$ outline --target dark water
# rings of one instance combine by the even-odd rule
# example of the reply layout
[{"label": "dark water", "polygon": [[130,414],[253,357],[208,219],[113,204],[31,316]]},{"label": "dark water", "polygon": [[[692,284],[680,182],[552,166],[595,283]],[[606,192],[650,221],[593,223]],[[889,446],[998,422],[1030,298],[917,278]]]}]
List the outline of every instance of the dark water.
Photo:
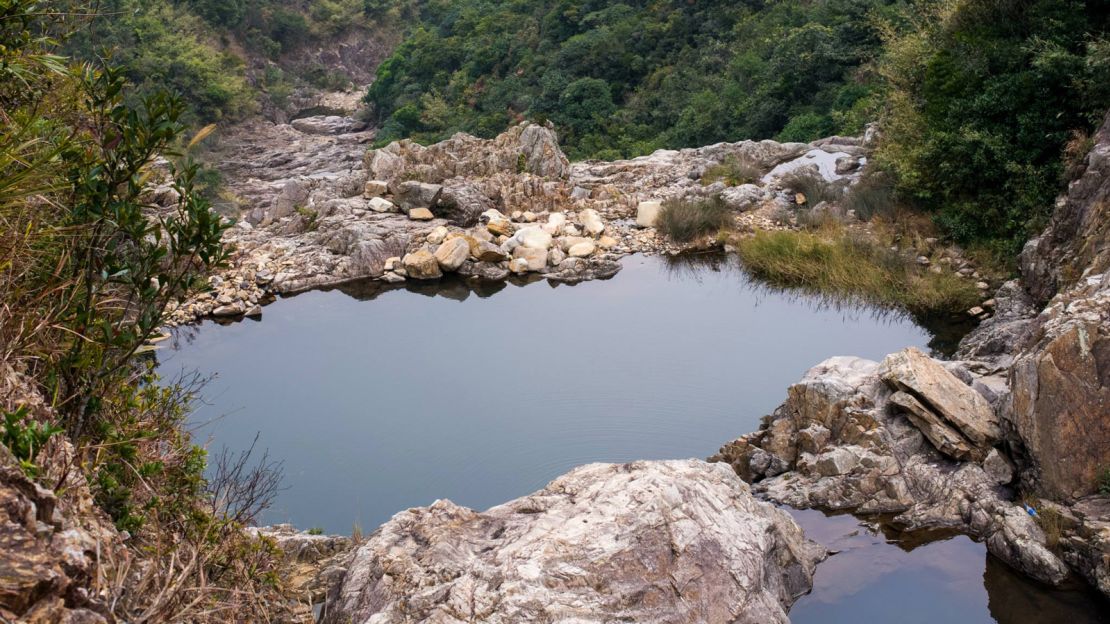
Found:
[{"label": "dark water", "polygon": [[[876,358],[909,345],[927,346],[932,336],[904,318],[841,309],[759,288],[727,262],[675,262],[634,256],[614,279],[575,286],[507,285],[474,292],[461,282],[386,290],[375,283],[283,299],[266,308],[263,320],[220,327],[210,323],[178,335],[177,350],[160,352],[162,374],[191,370],[217,374],[195,419],[217,446],[245,449],[259,432],[259,444],[284,463],[286,489],[263,520],[346,533],[356,524],[369,531],[400,510],[446,497],[479,510],[531,492],[573,467],[588,462],[709,456],[725,441],[757,428],[759,418],[783,401],[786,387],[827,356],[848,354]],[[912,594],[929,621],[991,622],[984,547],[960,537],[907,552],[880,539],[878,544],[860,545],[822,565],[815,592],[798,603],[792,615],[796,622],[926,621],[901,618],[899,599]],[[843,561],[861,569],[850,584],[836,570]],[[835,533],[841,518],[824,525],[810,516],[818,540],[821,526]],[[936,553],[952,565],[930,565],[922,553]],[[957,620],[947,617],[952,602],[965,606]],[[1097,620],[1068,615],[1069,624]],[[1018,581],[1003,569],[1006,588]],[[1069,593],[1063,603],[1079,604]]]}]

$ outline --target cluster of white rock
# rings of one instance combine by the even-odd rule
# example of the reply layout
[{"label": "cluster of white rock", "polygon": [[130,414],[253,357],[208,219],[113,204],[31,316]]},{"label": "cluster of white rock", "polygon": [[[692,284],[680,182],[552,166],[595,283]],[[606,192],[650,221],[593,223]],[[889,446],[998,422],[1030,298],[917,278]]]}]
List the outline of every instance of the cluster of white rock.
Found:
[{"label": "cluster of white rock", "polygon": [[382,280],[394,283],[410,279],[427,280],[438,279],[445,273],[457,273],[495,281],[513,274],[538,273],[544,274],[577,273],[585,260],[617,250],[621,241],[605,234],[607,226],[596,211],[588,209],[575,213],[555,212],[547,213],[517,212],[508,217],[494,208],[481,214],[481,223],[469,229],[439,225],[426,235],[424,244],[404,255],[387,259]]}]

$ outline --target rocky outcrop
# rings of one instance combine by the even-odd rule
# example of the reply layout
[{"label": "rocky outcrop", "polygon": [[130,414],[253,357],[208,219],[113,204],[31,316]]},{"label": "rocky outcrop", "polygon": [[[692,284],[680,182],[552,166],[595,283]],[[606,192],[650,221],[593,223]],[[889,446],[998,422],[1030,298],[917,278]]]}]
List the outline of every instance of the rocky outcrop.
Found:
[{"label": "rocky outcrop", "polygon": [[1093,139],[1094,144],[1085,161],[1083,173],[1069,185],[1068,192],[1058,200],[1049,225],[1043,233],[1026,244],[1021,257],[1022,281],[1024,286],[1037,301],[1043,303],[1084,278],[1105,274],[1110,268],[1110,113]]},{"label": "rocky outcrop", "polygon": [[752,498],[749,488],[725,467],[689,460],[585,465],[557,479],[541,491],[480,513],[445,501],[401,512],[371,535],[350,560],[345,578],[328,600],[324,622],[582,622],[787,622],[786,608],[810,588],[815,564],[825,556],[822,548],[807,540],[787,513]]},{"label": "rocky outcrop", "polygon": [[[397,285],[410,277],[402,271],[386,270],[386,261],[422,250],[434,254],[443,241],[429,235],[447,225],[451,236],[465,236],[485,247],[453,271],[484,282],[498,276],[538,274],[560,283],[609,277],[620,269],[619,258],[632,253],[676,252],[683,248],[658,235],[647,215],[635,224],[639,204],[656,205],[669,198],[701,199],[718,196],[734,209],[737,229],[782,227],[774,215],[791,201],[779,182],[782,173],[806,169],[847,186],[859,175],[858,169],[841,174],[830,164],[845,157],[865,161],[868,148],[858,139],[834,137],[814,144],[743,141],[682,150],[663,150],[627,161],[569,163],[558,147],[557,136],[551,126],[523,123],[490,140],[459,134],[429,147],[402,140],[368,152],[364,147],[375,135],[347,116],[321,116],[299,119],[292,126],[252,122],[236,128],[221,141],[211,159],[220,163],[228,187],[221,210],[238,221],[224,237],[235,250],[228,270],[217,276],[214,291],[203,293],[171,310],[171,323],[179,324],[210,315],[232,318],[258,314],[272,296],[370,278]],[[721,182],[702,184],[707,169],[734,159],[753,164],[765,174],[757,183],[731,187]],[[543,263],[538,252],[515,252],[514,232],[534,224],[555,238]],[[153,201],[172,204],[173,189],[165,186]],[[708,238],[693,245],[718,245]]]},{"label": "rocky outcrop", "polygon": [[[894,523],[909,529],[957,527],[985,541],[991,552],[1012,566],[1047,583],[1060,583],[1069,573],[1063,562],[1046,547],[1044,531],[1013,499],[1004,460],[994,450],[986,452],[982,463],[958,461],[945,454],[944,445],[926,433],[938,422],[970,447],[964,429],[942,418],[942,404],[956,400],[971,405],[979,403],[968,394],[976,392],[937,363],[912,350],[889,356],[883,363],[854,358],[834,357],[811,369],[801,381],[789,389],[787,401],[765,420],[759,431],[727,444],[713,460],[728,462],[757,491],[770,499],[797,507],[845,511],[864,514],[894,514]],[[926,426],[905,415],[906,408],[899,395],[911,398],[935,420]],[[972,424],[966,428],[993,431],[987,423]],[[971,380],[971,373],[964,369],[959,372]]]},{"label": "rocky outcrop", "polygon": [[[108,518],[95,505],[81,470],[74,468],[73,447],[60,436],[55,436],[38,454],[35,461],[43,472],[38,480],[29,478],[7,447],[0,445],[0,620],[38,623],[77,622],[92,624],[114,622],[109,606],[98,591],[98,584],[114,572],[103,563],[105,559],[118,559],[124,556],[121,538]],[[20,406],[28,407],[27,418],[36,419],[50,417],[42,398],[22,375],[0,362],[0,409],[11,411]],[[44,483],[65,483],[59,494],[44,487]]]},{"label": "rocky outcrop", "polygon": [[982,461],[1002,435],[993,409],[986,399],[948,371],[940,364],[916,349],[910,348],[885,358],[878,372],[881,378],[896,391],[891,399],[940,451],[957,459]]}]

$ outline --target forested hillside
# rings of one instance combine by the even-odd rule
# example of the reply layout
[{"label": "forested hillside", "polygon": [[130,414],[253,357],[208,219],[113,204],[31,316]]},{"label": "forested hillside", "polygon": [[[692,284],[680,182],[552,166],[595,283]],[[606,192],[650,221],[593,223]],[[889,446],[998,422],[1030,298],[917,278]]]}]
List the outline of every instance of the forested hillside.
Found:
[{"label": "forested hillside", "polygon": [[989,240],[999,252],[1010,253],[1042,220],[1063,183],[1065,147],[1074,155],[1085,154],[1085,138],[1110,104],[1110,47],[1106,40],[1108,4],[1105,0],[762,0],[689,2],[572,0],[465,1],[433,0],[419,3],[419,21],[379,71],[367,97],[379,116],[381,142],[402,137],[434,142],[460,130],[490,137],[520,119],[553,120],[571,158],[611,158],[740,139],[810,140],[832,134],[855,134],[869,121],[883,121],[882,161],[904,199],[936,213],[947,231],[963,242]]},{"label": "forested hillside", "polygon": [[321,89],[340,89],[368,82],[374,67],[365,67],[363,73],[319,58],[318,48],[334,48],[345,36],[374,45],[379,39],[390,41],[400,14],[393,3],[376,4],[359,0],[104,0],[81,28],[69,36],[65,49],[75,57],[89,59],[107,55],[123,69],[140,94],[166,87],[180,95],[188,106],[187,115],[195,122],[234,120],[259,111],[262,105],[284,106],[291,93],[300,86]]},{"label": "forested hillside", "polygon": [[556,123],[571,157],[616,157],[646,153],[656,148],[700,145],[729,138],[778,136],[785,139],[809,139],[838,132],[858,132],[867,120],[876,81],[868,66],[882,47],[877,20],[894,20],[901,3],[894,0],[855,0],[756,2],[690,2],[567,0],[530,0],[506,3],[487,0],[456,2],[437,0],[420,4],[420,23],[380,70],[368,97],[380,112],[384,138],[408,136],[435,141],[459,129],[489,136],[520,118],[548,118]]}]

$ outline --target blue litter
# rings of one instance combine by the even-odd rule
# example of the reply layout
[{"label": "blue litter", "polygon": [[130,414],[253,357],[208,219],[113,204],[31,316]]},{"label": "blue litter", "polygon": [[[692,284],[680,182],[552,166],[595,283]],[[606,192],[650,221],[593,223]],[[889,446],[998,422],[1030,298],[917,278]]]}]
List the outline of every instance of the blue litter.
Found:
[{"label": "blue litter", "polygon": [[1023,504],[1024,508],[1029,515],[1035,517],[1038,515],[1035,509],[1030,506],[1026,504]]}]

